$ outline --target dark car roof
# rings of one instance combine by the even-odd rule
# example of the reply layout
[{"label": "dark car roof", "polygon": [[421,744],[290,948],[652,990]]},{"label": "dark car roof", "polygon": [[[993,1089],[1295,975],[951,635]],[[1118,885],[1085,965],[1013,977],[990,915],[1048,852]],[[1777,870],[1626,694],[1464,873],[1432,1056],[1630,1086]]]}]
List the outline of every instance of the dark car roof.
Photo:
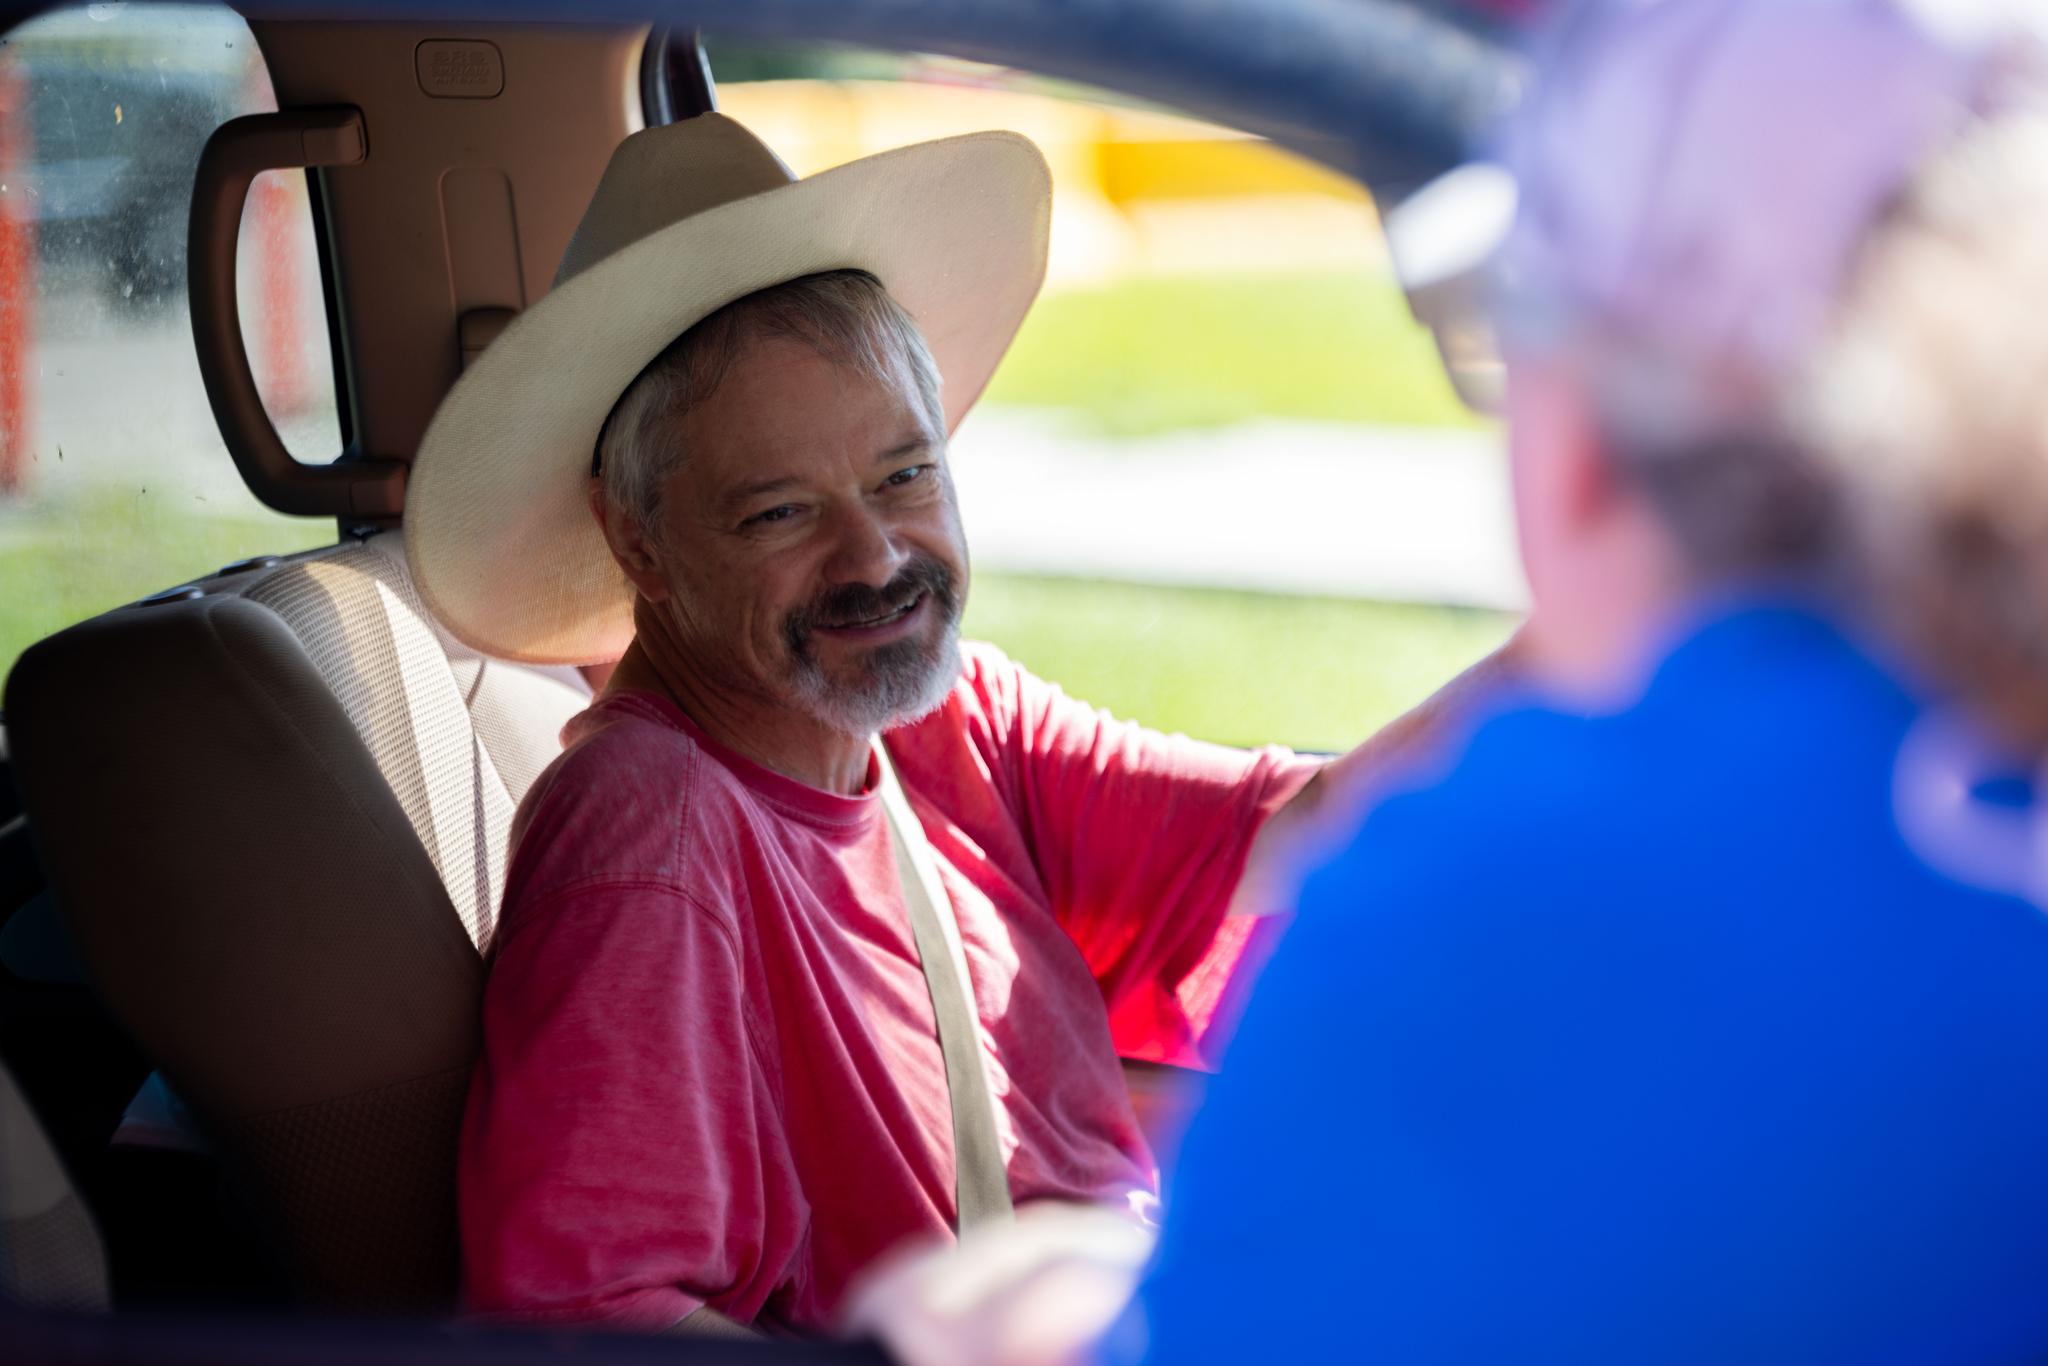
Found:
[{"label": "dark car roof", "polygon": [[1466,158],[1519,88],[1522,68],[1513,40],[1515,23],[1537,8],[1535,0],[1204,0],[1119,0],[1115,4],[1057,5],[1028,0],[599,0],[569,5],[559,0],[446,0],[428,5],[382,0],[340,5],[274,0],[237,6],[252,17],[336,16],[413,20],[650,22],[719,35],[783,41],[830,41],[964,57],[1099,85],[1259,134],[1356,177],[1384,195],[1419,184]]}]

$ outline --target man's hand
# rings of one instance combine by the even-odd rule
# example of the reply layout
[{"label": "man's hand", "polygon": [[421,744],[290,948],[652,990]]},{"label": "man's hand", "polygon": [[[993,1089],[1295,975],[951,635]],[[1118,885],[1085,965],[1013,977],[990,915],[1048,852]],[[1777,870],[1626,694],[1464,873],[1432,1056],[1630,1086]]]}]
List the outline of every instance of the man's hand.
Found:
[{"label": "man's hand", "polygon": [[1284,908],[1290,898],[1283,878],[1291,876],[1292,854],[1314,842],[1328,820],[1349,814],[1354,794],[1435,739],[1446,723],[1478,699],[1518,676],[1523,639],[1519,631],[1501,647],[1457,675],[1435,693],[1347,753],[1329,762],[1293,799],[1267,822],[1255,839],[1230,913],[1237,915],[1270,914]]},{"label": "man's hand", "polygon": [[1120,1209],[1046,1202],[1019,1208],[1014,1218],[979,1225],[960,1238],[940,1237],[896,1248],[867,1270],[849,1291],[841,1327],[846,1336],[878,1338],[903,1366],[1081,1366],[1093,1358],[1092,1348],[1126,1308],[1155,1246],[1155,1230]]}]

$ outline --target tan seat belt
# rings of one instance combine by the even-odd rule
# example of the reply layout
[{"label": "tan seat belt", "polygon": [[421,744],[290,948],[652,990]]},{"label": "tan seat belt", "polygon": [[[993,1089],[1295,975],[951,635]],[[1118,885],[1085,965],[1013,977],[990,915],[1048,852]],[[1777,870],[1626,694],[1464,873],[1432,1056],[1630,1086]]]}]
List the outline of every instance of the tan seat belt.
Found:
[{"label": "tan seat belt", "polygon": [[880,793],[915,942],[932,1001],[949,1093],[956,1165],[956,1232],[1011,1214],[1012,1206],[992,1101],[981,1055],[981,1033],[969,991],[966,961],[952,904],[939,878],[936,856],[906,797],[885,746],[878,742]]}]

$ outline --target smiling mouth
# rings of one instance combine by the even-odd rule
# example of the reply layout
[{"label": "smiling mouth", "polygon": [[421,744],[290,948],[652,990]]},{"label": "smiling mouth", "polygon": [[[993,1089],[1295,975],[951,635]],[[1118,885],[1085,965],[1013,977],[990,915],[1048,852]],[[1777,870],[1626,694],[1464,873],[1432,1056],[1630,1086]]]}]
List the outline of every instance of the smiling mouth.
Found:
[{"label": "smiling mouth", "polygon": [[898,608],[872,618],[846,621],[835,623],[823,628],[829,630],[869,630],[892,624],[906,617],[922,603],[927,595],[921,592]]}]

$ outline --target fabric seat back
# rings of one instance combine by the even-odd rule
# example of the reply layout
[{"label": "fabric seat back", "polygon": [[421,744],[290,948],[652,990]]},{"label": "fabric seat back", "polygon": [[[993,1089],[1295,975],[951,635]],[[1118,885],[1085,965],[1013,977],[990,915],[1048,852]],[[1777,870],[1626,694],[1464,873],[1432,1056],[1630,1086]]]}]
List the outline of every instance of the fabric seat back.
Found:
[{"label": "fabric seat back", "polygon": [[14,669],[5,698],[17,775],[48,873],[98,993],[195,1112],[288,1258],[291,1278],[311,1302],[401,1313],[446,1307],[456,1286],[455,1140],[478,1037],[478,1001],[514,807],[589,694],[573,671],[538,671],[481,658],[442,637],[418,604],[393,533],[198,584],[201,596],[118,609],[37,644]]},{"label": "fabric seat back", "polygon": [[7,1070],[0,1066],[0,1299],[20,1307],[65,1312],[100,1311],[109,1306],[108,1278],[103,1244],[89,1212],[78,1196],[31,1109]]}]

